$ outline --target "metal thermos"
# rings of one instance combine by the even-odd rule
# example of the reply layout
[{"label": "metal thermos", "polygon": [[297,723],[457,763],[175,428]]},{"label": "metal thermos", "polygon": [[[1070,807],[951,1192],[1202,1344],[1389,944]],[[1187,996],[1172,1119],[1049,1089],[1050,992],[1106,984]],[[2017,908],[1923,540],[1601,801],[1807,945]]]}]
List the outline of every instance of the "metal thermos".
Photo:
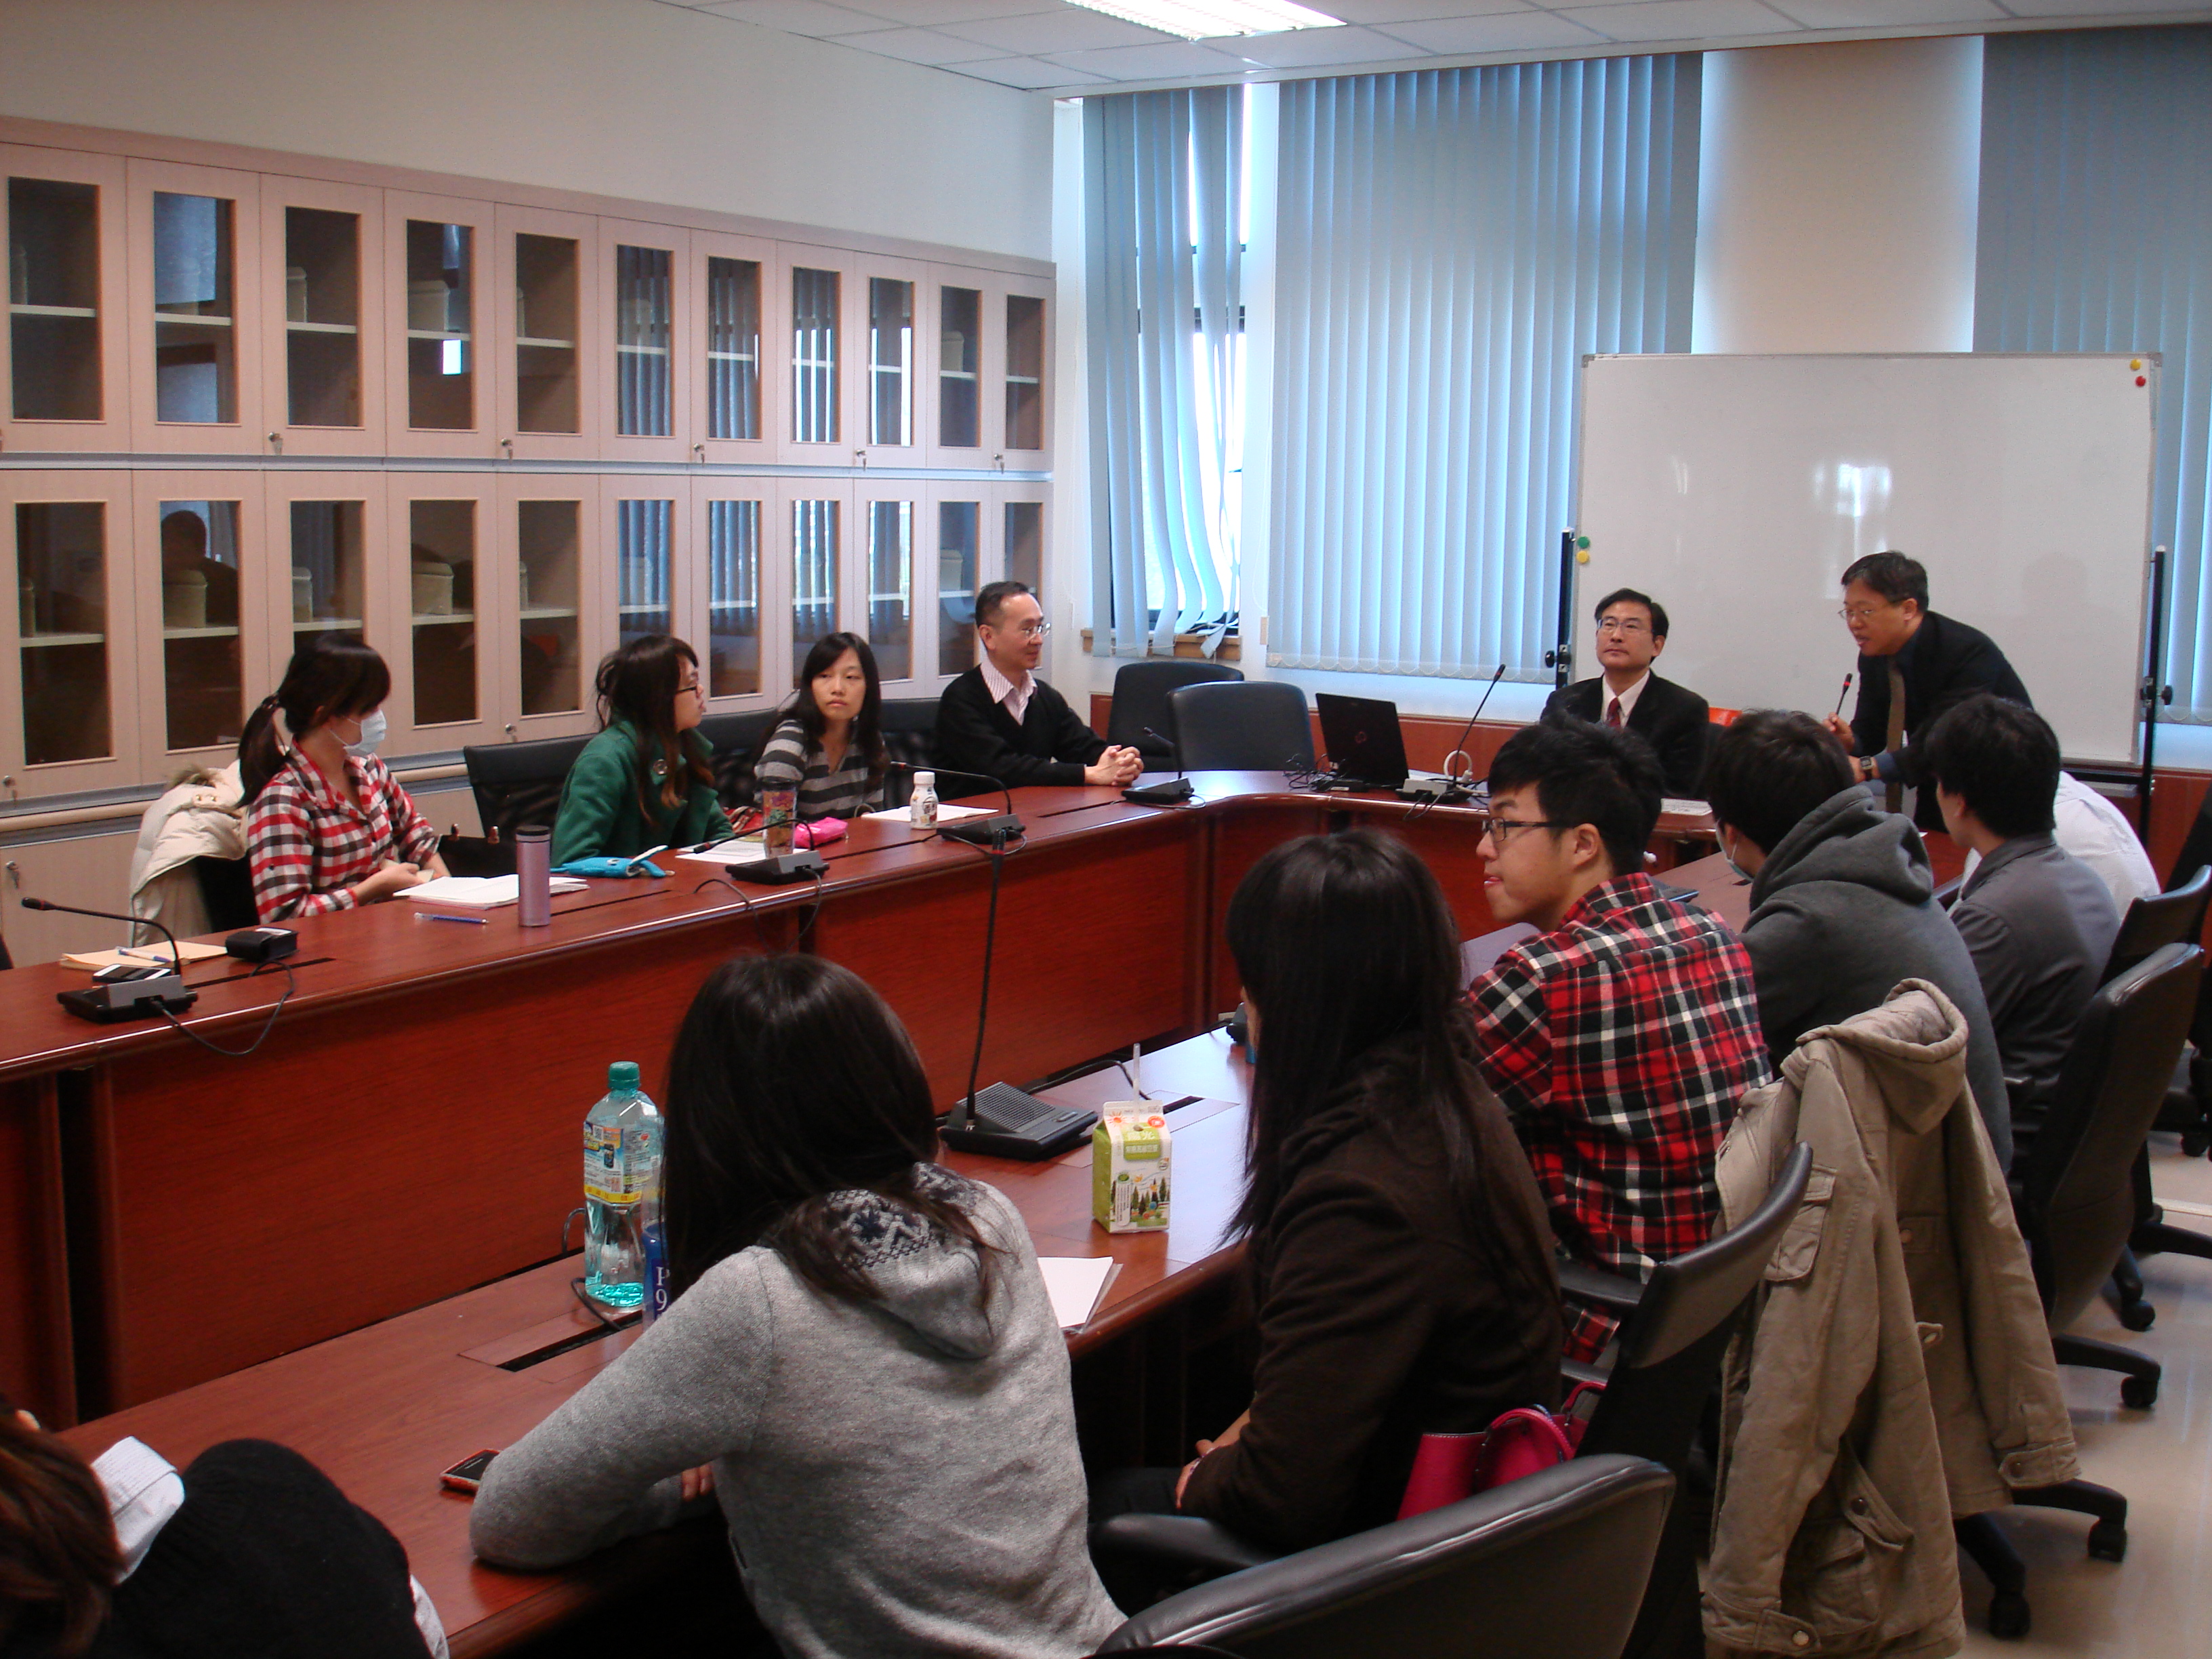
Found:
[{"label": "metal thermos", "polygon": [[550,831],[543,826],[519,825],[514,833],[518,889],[518,923],[522,927],[548,927],[550,923]]}]

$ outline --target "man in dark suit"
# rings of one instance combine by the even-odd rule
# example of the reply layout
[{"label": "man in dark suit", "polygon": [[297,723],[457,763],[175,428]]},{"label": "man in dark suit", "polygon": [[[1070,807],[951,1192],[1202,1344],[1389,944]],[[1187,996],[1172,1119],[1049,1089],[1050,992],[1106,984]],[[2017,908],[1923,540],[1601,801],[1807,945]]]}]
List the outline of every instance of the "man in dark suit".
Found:
[{"label": "man in dark suit", "polygon": [[[1035,674],[1048,626],[1030,588],[1008,580],[986,585],[976,595],[975,613],[981,661],[951,683],[941,696],[936,730],[936,750],[945,768],[992,778],[1012,788],[1030,785],[1096,785],[1121,787],[1133,782],[1143,769],[1142,758],[1133,748],[1110,747],[1076,715],[1064,697]],[[975,792],[971,780],[953,778],[945,795]]]},{"label": "man in dark suit", "polygon": [[1852,757],[1860,780],[1884,784],[1887,809],[1899,811],[1905,787],[1918,789],[1915,820],[1923,830],[1942,830],[1943,817],[1915,747],[1923,733],[1947,710],[1982,691],[2032,708],[2028,690],[1995,642],[1977,629],[1929,611],[1927,574],[1922,564],[1898,551],[1887,550],[1859,557],[1844,572],[1844,603],[1841,614],[1859,648],[1856,705],[1849,724],[1832,715],[1827,726]]},{"label": "man in dark suit", "polygon": [[1664,649],[1668,627],[1666,609],[1645,593],[1624,587],[1605,597],[1596,607],[1596,653],[1605,672],[1555,691],[1546,705],[1545,716],[1566,715],[1634,732],[1644,738],[1659,758],[1668,794],[1678,797],[1696,797],[1708,743],[1709,709],[1705,699],[1651,672],[1651,665]]}]

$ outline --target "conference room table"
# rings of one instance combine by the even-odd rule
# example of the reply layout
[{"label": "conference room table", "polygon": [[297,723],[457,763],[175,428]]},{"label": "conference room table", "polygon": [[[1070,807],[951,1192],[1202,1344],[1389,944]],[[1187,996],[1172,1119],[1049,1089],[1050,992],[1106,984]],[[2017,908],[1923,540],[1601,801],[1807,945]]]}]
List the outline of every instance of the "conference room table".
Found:
[{"label": "conference room table", "polygon": [[[433,924],[405,900],[300,920],[297,956],[274,970],[216,957],[186,968],[198,1000],[180,1022],[96,1025],[71,1018],[54,1000],[85,976],[47,963],[0,974],[0,1240],[16,1267],[15,1294],[0,1311],[0,1388],[62,1423],[149,1401],[489,1283],[559,1254],[579,1185],[578,1126],[617,1059],[640,1061],[649,1092],[659,1089],[673,1030],[706,975],[735,951],[804,947],[853,968],[884,994],[912,1032],[940,1103],[961,1097],[975,1056],[986,933],[996,938],[980,1081],[1046,1079],[1097,1057],[1199,1033],[1237,1000],[1219,921],[1239,878],[1267,848],[1298,835],[1368,823],[1404,836],[1437,872],[1468,934],[1487,931],[1476,814],[1467,809],[1293,790],[1279,773],[1195,773],[1190,805],[1138,805],[1109,788],[1017,790],[1026,836],[1004,860],[900,823],[863,818],[825,852],[823,879],[778,887],[726,880],[710,865],[673,857],[669,878],[598,881],[556,899],[550,927],[523,928],[513,907],[481,913],[477,925]],[[1663,847],[1711,836],[1711,822],[1689,814],[1662,821]],[[219,1056],[193,1039],[250,1054]]]}]

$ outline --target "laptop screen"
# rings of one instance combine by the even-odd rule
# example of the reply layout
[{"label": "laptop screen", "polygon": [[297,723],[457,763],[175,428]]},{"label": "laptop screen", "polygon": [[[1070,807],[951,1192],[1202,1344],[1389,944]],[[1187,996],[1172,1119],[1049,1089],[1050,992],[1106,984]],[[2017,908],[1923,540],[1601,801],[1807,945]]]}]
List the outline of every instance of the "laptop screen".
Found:
[{"label": "laptop screen", "polygon": [[1395,702],[1316,693],[1315,701],[1329,764],[1339,776],[1374,788],[1395,790],[1406,783],[1409,773]]}]

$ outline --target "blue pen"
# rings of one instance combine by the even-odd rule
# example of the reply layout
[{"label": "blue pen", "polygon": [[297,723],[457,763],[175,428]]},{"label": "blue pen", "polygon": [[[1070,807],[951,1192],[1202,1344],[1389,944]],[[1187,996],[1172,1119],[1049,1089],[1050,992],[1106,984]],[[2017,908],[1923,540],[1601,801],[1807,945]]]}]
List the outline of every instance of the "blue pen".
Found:
[{"label": "blue pen", "polygon": [[416,911],[416,920],[441,921],[480,926],[487,925],[486,919],[479,917],[453,915],[445,913]]}]

